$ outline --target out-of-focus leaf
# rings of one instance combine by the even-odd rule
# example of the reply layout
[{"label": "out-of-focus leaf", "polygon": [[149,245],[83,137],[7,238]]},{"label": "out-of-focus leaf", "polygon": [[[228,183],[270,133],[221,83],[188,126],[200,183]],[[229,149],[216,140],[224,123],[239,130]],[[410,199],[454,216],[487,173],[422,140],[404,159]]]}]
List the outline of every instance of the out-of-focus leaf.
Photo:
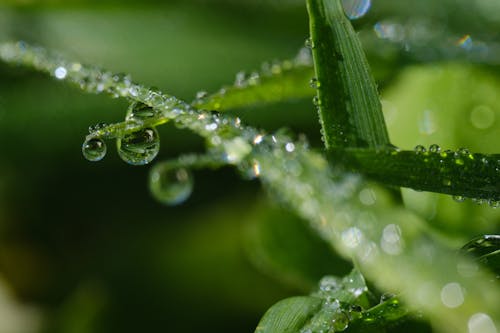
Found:
[{"label": "out-of-focus leaf", "polygon": [[500,235],[483,235],[473,239],[463,246],[461,250],[477,259],[480,262],[497,274],[497,278],[500,273]]},{"label": "out-of-focus leaf", "polygon": [[318,280],[326,274],[336,274],[341,275],[347,273],[350,268],[348,263],[334,254],[328,245],[308,228],[305,221],[301,220],[294,215],[281,209],[268,205],[261,205],[256,214],[250,217],[250,222],[246,230],[246,237],[245,248],[253,264],[262,271],[291,287],[296,288],[305,292],[309,292],[315,287]]}]

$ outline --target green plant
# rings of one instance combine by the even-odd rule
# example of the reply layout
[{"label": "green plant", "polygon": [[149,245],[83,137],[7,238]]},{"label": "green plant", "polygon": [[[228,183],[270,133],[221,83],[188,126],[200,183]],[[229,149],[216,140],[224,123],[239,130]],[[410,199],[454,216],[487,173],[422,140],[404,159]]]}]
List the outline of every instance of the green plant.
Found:
[{"label": "green plant", "polygon": [[[308,297],[286,300],[273,307],[258,327],[258,332],[344,330],[348,326],[353,330],[380,330],[408,315],[408,309],[421,311],[437,328],[453,332],[478,331],[478,322],[492,332],[491,325],[498,325],[498,286],[490,282],[491,276],[486,271],[476,270],[473,278],[457,273],[457,264],[466,267],[473,266],[473,261],[460,257],[416,215],[397,204],[398,194],[367,183],[363,176],[374,178],[383,184],[409,187],[490,201],[493,207],[499,201],[497,155],[472,154],[465,150],[450,152],[433,145],[428,151],[419,146],[416,151],[400,151],[389,143],[377,93],[357,38],[341,9],[339,1],[309,1],[313,55],[316,78],[310,83],[319,90],[315,102],[319,108],[327,152],[312,151],[304,139],[293,140],[284,130],[271,134],[243,125],[239,119],[222,113],[237,106],[258,102],[265,103],[314,94],[307,84],[312,75],[312,63],[307,50],[302,50],[297,59],[267,66],[262,72],[238,76],[235,85],[212,95],[201,94],[190,104],[135,83],[128,77],[73,63],[22,43],[9,43],[0,45],[0,56],[4,61],[24,64],[76,85],[85,91],[127,98],[131,102],[125,122],[94,127],[82,147],[88,160],[100,160],[106,153],[105,139],[117,139],[120,156],[130,164],[140,165],[152,162],[159,148],[159,138],[155,127],[170,121],[182,128],[190,129],[206,139],[207,155],[185,155],[176,160],[157,164],[152,170],[150,185],[158,199],[168,204],[177,204],[189,195],[192,185],[189,169],[235,165],[245,177],[259,178],[271,192],[299,215],[310,221],[312,226],[341,255],[354,261],[357,269],[346,279],[325,278],[319,290]],[[375,306],[359,270],[382,290],[403,293]],[[459,307],[442,301],[443,294],[460,301]],[[493,242],[484,257],[498,249],[498,243]],[[371,204],[373,192],[376,191],[376,205]],[[475,248],[483,249],[484,243],[476,243]]]}]

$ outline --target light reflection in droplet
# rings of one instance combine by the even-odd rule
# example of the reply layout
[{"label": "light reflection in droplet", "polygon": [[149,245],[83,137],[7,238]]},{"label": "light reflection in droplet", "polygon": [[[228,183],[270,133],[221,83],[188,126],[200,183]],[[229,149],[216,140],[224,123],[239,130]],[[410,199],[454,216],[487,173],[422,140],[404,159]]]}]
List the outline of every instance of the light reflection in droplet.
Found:
[{"label": "light reflection in droplet", "polygon": [[490,316],[484,313],[476,313],[469,318],[468,325],[469,333],[498,333],[494,323]]},{"label": "light reflection in droplet", "polygon": [[57,79],[64,79],[67,75],[67,71],[65,67],[60,66],[55,69],[54,74]]},{"label": "light reflection in droplet", "polygon": [[342,2],[345,14],[351,19],[357,19],[365,15],[369,10],[371,6],[371,0],[342,0]]},{"label": "light reflection in droplet", "polygon": [[470,120],[473,126],[478,129],[487,129],[491,127],[495,121],[495,113],[492,108],[486,105],[479,105],[472,110],[470,114]]},{"label": "light reflection in droplet", "polygon": [[464,300],[464,296],[461,285],[455,282],[453,282],[445,285],[441,290],[440,297],[441,295],[441,300],[444,305],[449,308],[454,308],[458,307],[463,304]]},{"label": "light reflection in droplet", "polygon": [[466,34],[458,40],[457,39],[456,45],[466,50],[470,50],[473,46],[473,42],[472,39],[469,34]]},{"label": "light reflection in droplet", "polygon": [[404,28],[401,24],[381,21],[382,22],[377,22],[374,26],[375,33],[378,37],[382,39],[386,39],[393,42],[400,42],[404,40],[405,36]]},{"label": "light reflection in droplet", "polygon": [[290,142],[286,144],[285,147],[286,151],[289,152],[293,152],[295,150],[295,146],[294,143]]}]

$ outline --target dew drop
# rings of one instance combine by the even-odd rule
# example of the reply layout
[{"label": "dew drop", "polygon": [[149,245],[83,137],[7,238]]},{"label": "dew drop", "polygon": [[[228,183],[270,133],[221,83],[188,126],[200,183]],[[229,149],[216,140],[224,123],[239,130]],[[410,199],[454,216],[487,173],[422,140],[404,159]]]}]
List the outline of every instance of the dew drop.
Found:
[{"label": "dew drop", "polygon": [[91,133],[95,132],[107,126],[107,124],[102,122],[94,125],[89,126],[88,128],[88,132]]},{"label": "dew drop", "polygon": [[309,49],[313,49],[315,47],[314,44],[314,43],[311,37],[310,37],[305,40],[305,47]]},{"label": "dew drop", "polygon": [[500,201],[492,199],[488,200],[488,205],[492,208],[496,209],[500,207]]},{"label": "dew drop", "polygon": [[371,0],[342,0],[342,2],[344,9],[345,14],[350,18],[348,19],[356,19],[360,18],[365,15],[369,10],[371,6]]},{"label": "dew drop", "polygon": [[193,188],[193,178],[191,173],[188,169],[182,168],[173,168],[165,163],[163,164],[158,164],[153,167],[150,174],[150,190],[155,198],[162,203],[171,206],[180,204],[186,200],[191,195]]},{"label": "dew drop", "polygon": [[159,134],[155,128],[145,128],[133,133],[127,134],[122,138],[117,140],[117,147],[119,155],[124,162],[133,165],[144,165],[150,163],[155,158],[159,151],[160,145]]},{"label": "dew drop", "polygon": [[440,146],[436,144],[432,144],[429,148],[429,152],[432,153],[439,153],[441,150]]},{"label": "dew drop", "polygon": [[387,293],[383,293],[380,298],[380,303],[383,303],[395,297],[395,295],[391,293],[385,292]]},{"label": "dew drop", "polygon": [[426,152],[426,148],[425,147],[421,145],[416,145],[418,146],[415,146],[414,150],[416,154],[422,154]]},{"label": "dew drop", "polygon": [[206,98],[208,95],[208,93],[207,92],[202,90],[203,91],[198,91],[196,94],[196,99],[199,100]]},{"label": "dew drop", "polygon": [[359,305],[353,304],[349,306],[349,316],[351,321],[360,319],[362,316],[362,312],[363,310],[361,306]]},{"label": "dew drop", "polygon": [[83,155],[87,160],[95,162],[95,161],[99,161],[105,157],[107,150],[107,148],[105,142],[101,139],[97,138],[93,138],[85,141],[82,146],[82,151]]},{"label": "dew drop", "polygon": [[334,314],[332,321],[332,327],[334,332],[341,332],[347,329],[349,325],[349,318],[345,312],[343,311],[339,311]]},{"label": "dew drop", "polygon": [[315,106],[320,106],[321,104],[320,100],[318,96],[314,96],[312,101]]},{"label": "dew drop", "polygon": [[453,198],[454,201],[460,203],[464,202],[466,199],[466,197],[458,195],[454,195]]},{"label": "dew drop", "polygon": [[311,88],[316,89],[320,87],[320,83],[318,79],[316,78],[312,78],[309,83]]}]

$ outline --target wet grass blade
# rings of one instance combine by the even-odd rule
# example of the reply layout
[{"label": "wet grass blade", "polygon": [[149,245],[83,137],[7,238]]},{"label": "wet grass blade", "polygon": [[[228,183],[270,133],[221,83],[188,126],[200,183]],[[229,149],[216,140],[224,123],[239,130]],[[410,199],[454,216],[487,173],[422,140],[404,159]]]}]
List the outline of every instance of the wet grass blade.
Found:
[{"label": "wet grass blade", "polygon": [[350,22],[345,15],[340,0],[307,0],[310,23],[311,44],[318,89],[317,102],[325,143],[327,149],[339,147],[378,147],[388,145],[389,141],[388,135],[375,82],[372,76],[360,41]]}]

